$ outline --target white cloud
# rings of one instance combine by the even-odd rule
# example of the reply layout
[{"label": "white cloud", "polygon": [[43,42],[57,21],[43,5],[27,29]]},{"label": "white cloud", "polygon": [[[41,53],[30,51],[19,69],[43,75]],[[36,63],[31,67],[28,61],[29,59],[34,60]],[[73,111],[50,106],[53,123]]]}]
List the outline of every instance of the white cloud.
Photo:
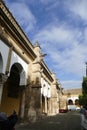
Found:
[{"label": "white cloud", "polygon": [[86,14],[87,10],[87,0],[71,0],[73,1],[70,0],[69,2],[69,0],[66,2],[65,3],[69,9],[71,11],[76,15],[77,15],[82,19],[87,21],[87,12]]},{"label": "white cloud", "polygon": [[46,47],[48,51],[50,46],[50,50],[52,46],[52,50],[54,50],[55,52],[55,48],[57,52],[57,50],[67,48],[67,49],[70,48],[68,49],[72,48],[78,44],[76,41],[81,38],[82,33],[78,30],[71,28],[70,28],[66,25],[55,26],[49,25],[49,26],[41,30],[35,35],[34,40],[37,40],[37,38],[40,42],[41,46],[43,46],[45,48]]},{"label": "white cloud", "polygon": [[87,44],[87,26],[84,30],[84,34],[83,32],[84,37],[85,47]]},{"label": "white cloud", "polygon": [[27,5],[26,4],[21,2],[19,3],[15,3],[17,2],[9,4],[11,6],[9,6],[11,11],[12,11],[13,14],[16,19],[21,26],[25,28],[24,30],[26,33],[33,29],[36,23],[36,20],[34,16]]},{"label": "white cloud", "polygon": [[51,47],[50,46],[51,50],[51,52],[49,48],[50,57],[52,58],[54,68],[55,68],[58,73],[60,69],[60,73],[56,74],[59,75],[61,75],[61,77],[67,77],[68,74],[69,75],[71,72],[71,77],[69,77],[67,78],[72,78],[72,75],[75,75],[77,77],[83,78],[82,77],[85,73],[85,64],[86,58],[85,51],[87,55],[86,49],[87,51],[87,47],[85,50],[85,47],[79,48],[82,46],[78,47],[80,46],[78,44],[76,48],[63,50],[63,52],[57,51],[53,51]]},{"label": "white cloud", "polygon": [[63,25],[56,26],[52,25],[50,25],[47,27],[41,30],[36,34],[34,39],[38,39],[42,41],[43,42],[47,42],[47,44],[50,43],[52,43],[52,45],[57,45],[59,48],[64,47],[62,48],[68,47],[71,43],[71,48],[72,46],[72,42],[81,37],[82,33],[81,35],[81,32],[75,29],[71,28],[70,29],[67,25],[63,24]]},{"label": "white cloud", "polygon": [[35,38],[39,39],[41,45],[46,51],[49,55],[52,60],[53,64],[53,65],[50,66],[56,68],[56,70],[62,70],[59,72],[63,74],[61,75],[64,76],[66,72],[66,74],[70,74],[70,73],[81,78],[83,76],[85,69],[85,62],[87,58],[86,59],[87,51],[87,47],[85,45],[84,40],[81,44],[80,40],[82,36],[83,37],[81,30],[70,28],[64,24],[65,25],[55,26],[50,26],[45,28],[38,33],[35,37]]}]

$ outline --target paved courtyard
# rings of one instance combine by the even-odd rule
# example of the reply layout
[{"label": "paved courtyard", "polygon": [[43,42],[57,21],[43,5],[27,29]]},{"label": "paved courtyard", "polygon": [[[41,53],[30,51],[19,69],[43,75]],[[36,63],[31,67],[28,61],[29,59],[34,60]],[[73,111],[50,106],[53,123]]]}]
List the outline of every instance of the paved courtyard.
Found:
[{"label": "paved courtyard", "polygon": [[24,124],[18,125],[16,126],[16,130],[78,130],[82,129],[80,127],[80,116],[79,112],[69,112],[67,113],[62,113],[55,116],[52,116],[46,117],[40,121],[35,122],[35,123],[28,124],[22,125]]}]

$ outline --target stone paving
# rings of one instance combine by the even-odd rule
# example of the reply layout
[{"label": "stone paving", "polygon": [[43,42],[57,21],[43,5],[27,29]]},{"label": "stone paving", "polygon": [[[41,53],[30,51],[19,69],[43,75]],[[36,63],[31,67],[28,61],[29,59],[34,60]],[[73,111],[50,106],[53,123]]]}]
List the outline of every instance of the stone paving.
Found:
[{"label": "stone paving", "polygon": [[79,112],[69,112],[67,113],[62,113],[55,116],[52,116],[46,117],[40,121],[38,121],[34,123],[25,124],[23,125],[24,124],[18,125],[16,126],[16,130],[79,130],[81,129],[80,122],[80,116]]}]

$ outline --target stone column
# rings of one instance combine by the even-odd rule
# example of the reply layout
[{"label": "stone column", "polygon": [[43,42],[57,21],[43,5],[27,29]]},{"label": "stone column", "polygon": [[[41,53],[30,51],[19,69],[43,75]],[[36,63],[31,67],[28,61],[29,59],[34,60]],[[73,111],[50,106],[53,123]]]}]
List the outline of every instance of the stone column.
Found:
[{"label": "stone column", "polygon": [[9,73],[9,69],[11,60],[12,52],[13,47],[10,47],[9,50],[8,57],[7,61],[6,66],[5,74],[8,74]]},{"label": "stone column", "polygon": [[21,90],[20,95],[20,104],[19,113],[20,119],[23,119],[24,118],[25,106],[25,90],[23,90],[25,89]]},{"label": "stone column", "polygon": [[34,97],[31,97],[30,106],[29,110],[28,111],[28,118],[30,122],[35,122],[36,120],[36,112],[35,105],[35,101]]},{"label": "stone column", "polygon": [[29,101],[30,100],[29,104],[28,115],[28,119],[30,122],[34,122],[38,119],[41,118],[41,110],[42,112],[41,105],[41,88],[39,87],[31,87],[30,97]]},{"label": "stone column", "polygon": [[0,105],[1,103],[3,90],[3,85],[7,79],[7,76],[3,74],[0,74]]},{"label": "stone column", "polygon": [[49,97],[48,104],[48,115],[52,114],[51,113],[51,99]]},{"label": "stone column", "polygon": [[47,113],[47,97],[45,95],[45,113]]},{"label": "stone column", "polygon": [[1,104],[2,95],[3,89],[3,84],[4,83],[0,82],[0,106]]}]

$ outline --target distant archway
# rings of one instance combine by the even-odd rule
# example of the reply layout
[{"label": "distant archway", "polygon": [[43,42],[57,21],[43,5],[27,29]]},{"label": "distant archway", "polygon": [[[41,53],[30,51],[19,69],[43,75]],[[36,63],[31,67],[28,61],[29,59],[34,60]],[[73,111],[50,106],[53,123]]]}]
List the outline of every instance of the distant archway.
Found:
[{"label": "distant archway", "polygon": [[68,105],[73,105],[73,100],[71,99],[68,100]]},{"label": "distant archway", "polygon": [[76,99],[75,101],[75,105],[79,105],[79,99]]}]

